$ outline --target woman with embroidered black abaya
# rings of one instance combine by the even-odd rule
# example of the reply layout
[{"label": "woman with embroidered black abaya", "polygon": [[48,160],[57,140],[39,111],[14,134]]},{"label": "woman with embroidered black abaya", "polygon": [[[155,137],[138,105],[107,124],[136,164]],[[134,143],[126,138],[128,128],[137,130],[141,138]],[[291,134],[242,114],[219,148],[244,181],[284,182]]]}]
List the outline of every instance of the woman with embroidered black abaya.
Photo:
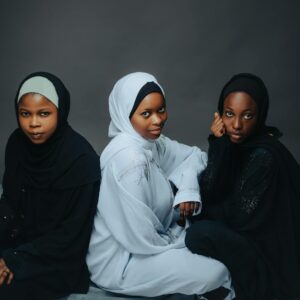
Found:
[{"label": "woman with embroidered black abaya", "polygon": [[268,109],[269,99],[267,90],[262,80],[255,75],[242,73],[233,76],[223,89],[220,96],[218,107],[219,112],[215,113],[211,128],[213,135],[209,136],[209,151],[208,165],[200,180],[203,204],[203,213],[187,232],[186,245],[192,252],[213,257],[223,262],[231,272],[236,293],[238,299],[252,299],[261,300],[278,299],[282,300],[293,299],[300,296],[300,238],[299,234],[300,228],[300,194],[299,165],[290,153],[278,139],[281,134],[276,128],[265,126]]},{"label": "woman with embroidered black abaya", "polygon": [[88,142],[68,125],[67,119],[70,106],[70,95],[62,82],[54,75],[43,72],[30,74],[21,84],[16,95],[15,106],[19,128],[12,133],[7,143],[5,157],[5,171],[3,181],[3,192],[0,203],[1,222],[0,227],[0,300],[25,299],[31,300],[40,299],[56,299],[75,292],[85,293],[88,289],[89,283],[89,274],[85,261],[94,215],[97,203],[100,183],[100,173],[99,158]]}]

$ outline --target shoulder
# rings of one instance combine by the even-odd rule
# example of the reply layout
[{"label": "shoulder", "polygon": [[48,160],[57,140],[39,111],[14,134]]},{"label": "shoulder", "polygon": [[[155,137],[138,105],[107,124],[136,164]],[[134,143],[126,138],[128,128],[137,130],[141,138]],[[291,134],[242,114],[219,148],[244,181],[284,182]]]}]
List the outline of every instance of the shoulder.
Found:
[{"label": "shoulder", "polygon": [[276,166],[275,159],[273,154],[270,150],[263,147],[258,147],[251,150],[245,161],[245,170],[247,173],[254,174],[258,172],[261,173],[268,173],[272,171],[275,171]]},{"label": "shoulder", "polygon": [[249,160],[258,161],[262,161],[266,160],[268,161],[273,160],[273,154],[269,149],[262,147],[256,147],[258,148],[254,148],[251,152],[250,150],[249,159]]},{"label": "shoulder", "polygon": [[85,138],[68,126],[65,130],[63,134],[64,142],[60,150],[60,154],[58,160],[64,164],[63,169],[65,169],[65,175],[58,179],[55,186],[59,188],[62,186],[64,187],[75,186],[80,186],[86,184],[95,182],[99,180],[101,176],[99,157],[89,142]]},{"label": "shoulder", "polygon": [[109,144],[104,150],[101,156],[100,161],[102,172],[103,178],[112,175],[119,181],[125,178],[136,178],[136,177],[140,178],[144,176],[148,178],[149,172],[149,164],[151,153],[147,153],[147,150],[140,146],[133,144],[122,145],[122,148],[119,147],[115,148]]},{"label": "shoulder", "polygon": [[73,148],[73,151],[79,151],[95,155],[97,155],[91,144],[89,143],[85,137],[84,137],[79,133],[68,126],[65,131],[65,140],[68,145]]},{"label": "shoulder", "polygon": [[171,139],[163,135],[161,135],[155,142],[156,148],[159,155],[162,155],[177,152],[188,153],[191,151],[202,152],[199,147],[194,146],[190,146]]},{"label": "shoulder", "polygon": [[141,147],[133,146],[129,147],[128,147],[121,150],[112,157],[110,163],[114,168],[114,169],[118,170],[122,173],[125,169],[126,170],[134,169],[138,167],[145,167],[148,165],[149,159],[145,149]]},{"label": "shoulder", "polygon": [[19,144],[21,141],[21,130],[17,128],[17,129],[14,130],[10,135],[7,142],[7,147],[19,146]]},{"label": "shoulder", "polygon": [[5,150],[5,160],[7,165],[8,161],[17,161],[17,159],[19,156],[20,150],[21,152],[24,147],[24,138],[20,129],[15,129],[11,134],[8,139]]},{"label": "shoulder", "polygon": [[259,161],[263,161],[265,160],[266,162],[275,161],[279,162],[279,161],[283,155],[287,152],[287,150],[283,144],[276,138],[272,136],[266,135],[262,135],[264,136],[260,136],[256,137],[248,142],[241,148],[244,148],[249,154],[250,161],[251,160]]},{"label": "shoulder", "polygon": [[105,165],[101,165],[103,179],[107,176],[112,176],[118,181],[124,180],[124,179],[128,180],[132,180],[138,182],[144,177],[149,178],[149,159],[142,149],[140,149],[137,147],[130,147],[123,149],[116,153]]},{"label": "shoulder", "polygon": [[100,173],[99,156],[88,141],[80,134],[72,129],[69,126],[64,134],[64,144],[61,150],[61,155],[67,157],[69,156],[69,159],[73,160],[73,167],[76,167],[78,170],[83,169],[87,172]]},{"label": "shoulder", "polygon": [[143,147],[143,145],[129,135],[122,134],[115,137],[110,141],[101,154],[100,161],[102,168],[104,168],[109,165],[116,165],[116,167],[121,168],[125,165],[126,167],[131,165],[133,166],[147,163],[147,156],[151,155],[152,151],[147,149]]}]

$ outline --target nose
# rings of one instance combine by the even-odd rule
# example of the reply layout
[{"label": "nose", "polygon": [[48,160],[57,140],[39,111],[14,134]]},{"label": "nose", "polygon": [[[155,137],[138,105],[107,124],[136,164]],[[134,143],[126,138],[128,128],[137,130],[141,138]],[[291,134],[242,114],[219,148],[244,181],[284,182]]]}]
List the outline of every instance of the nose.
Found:
[{"label": "nose", "polygon": [[30,120],[30,127],[34,127],[32,128],[38,127],[40,126],[40,122],[38,116],[33,115]]},{"label": "nose", "polygon": [[237,118],[234,118],[233,123],[233,128],[237,130],[242,128],[242,121],[239,117],[235,117]]},{"label": "nose", "polygon": [[153,114],[152,119],[152,123],[153,125],[157,125],[159,126],[161,125],[163,121],[161,116],[157,114]]}]

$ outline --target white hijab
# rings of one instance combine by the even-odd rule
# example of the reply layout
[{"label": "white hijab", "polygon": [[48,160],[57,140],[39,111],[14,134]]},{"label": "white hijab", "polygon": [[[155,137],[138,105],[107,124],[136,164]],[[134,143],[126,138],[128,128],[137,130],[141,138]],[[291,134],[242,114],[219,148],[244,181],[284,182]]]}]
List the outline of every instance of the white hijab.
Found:
[{"label": "white hijab", "polygon": [[117,153],[123,149],[133,146],[133,144],[137,144],[152,151],[155,140],[148,140],[144,138],[135,130],[130,121],[129,117],[137,96],[142,87],[149,82],[154,82],[159,86],[164,94],[162,87],[158,83],[155,77],[150,74],[142,72],[134,72],[136,73],[131,73],[123,77],[116,82],[109,97],[109,111],[111,119],[108,132],[108,136],[113,138],[103,151],[100,160],[102,170],[109,160]]},{"label": "white hijab", "polygon": [[161,89],[163,91],[162,87],[158,83],[155,77],[150,74],[142,72],[134,72],[136,73],[131,73],[123,77],[117,81],[112,90],[109,97],[109,110],[111,121],[109,126],[108,137],[114,137],[121,133],[126,133],[135,137],[142,138],[135,130],[132,125],[130,121],[129,116],[133,107],[136,98],[139,92],[144,85],[149,82],[155,82]]}]

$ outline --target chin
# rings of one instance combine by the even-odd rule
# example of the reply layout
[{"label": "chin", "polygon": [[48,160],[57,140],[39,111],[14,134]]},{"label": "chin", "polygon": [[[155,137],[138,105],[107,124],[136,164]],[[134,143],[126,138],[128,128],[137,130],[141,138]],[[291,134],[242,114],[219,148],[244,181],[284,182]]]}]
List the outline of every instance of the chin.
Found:
[{"label": "chin", "polygon": [[30,138],[30,140],[33,144],[37,144],[36,145],[45,143],[45,141],[43,140],[37,140],[39,141],[35,140],[31,140]]},{"label": "chin", "polygon": [[243,143],[245,139],[244,138],[242,139],[236,139],[229,137],[231,142],[235,144],[239,144]]},{"label": "chin", "polygon": [[149,135],[146,139],[154,141],[155,140],[159,138],[160,137],[160,133],[159,135],[154,135],[156,136],[152,135],[151,138]]}]

